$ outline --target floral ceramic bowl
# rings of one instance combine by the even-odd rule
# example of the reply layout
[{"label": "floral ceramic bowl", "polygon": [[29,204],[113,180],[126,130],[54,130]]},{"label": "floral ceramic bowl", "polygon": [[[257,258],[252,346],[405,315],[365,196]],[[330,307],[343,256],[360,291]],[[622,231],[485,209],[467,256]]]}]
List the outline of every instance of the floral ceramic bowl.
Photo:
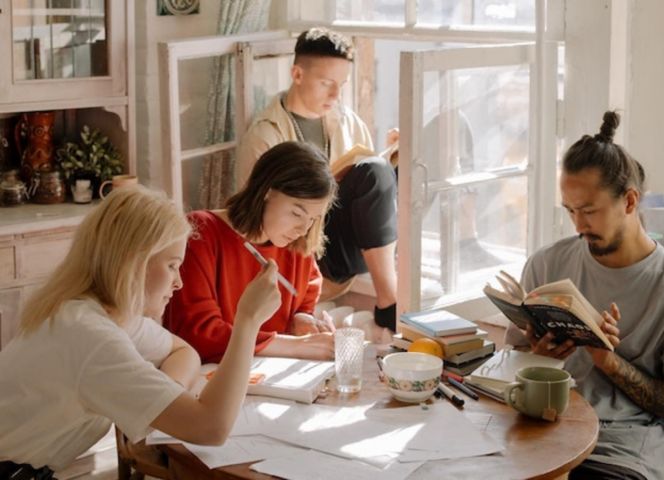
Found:
[{"label": "floral ceramic bowl", "polygon": [[389,354],[381,360],[381,366],[385,383],[394,397],[404,402],[419,403],[429,398],[434,392],[439,384],[443,366],[443,360],[430,354],[411,352]]}]

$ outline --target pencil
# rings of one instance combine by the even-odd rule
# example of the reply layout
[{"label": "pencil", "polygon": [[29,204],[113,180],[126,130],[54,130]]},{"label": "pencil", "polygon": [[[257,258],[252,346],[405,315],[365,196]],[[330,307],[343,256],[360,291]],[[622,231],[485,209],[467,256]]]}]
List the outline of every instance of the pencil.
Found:
[{"label": "pencil", "polygon": [[[254,257],[263,267],[269,263],[252,244],[247,241],[244,242],[244,246]],[[293,285],[280,273],[277,270],[277,279],[293,296],[297,296],[297,291]]]},{"label": "pencil", "polygon": [[451,377],[447,378],[448,383],[456,388],[474,400],[479,400],[479,396],[474,392],[470,388]]}]

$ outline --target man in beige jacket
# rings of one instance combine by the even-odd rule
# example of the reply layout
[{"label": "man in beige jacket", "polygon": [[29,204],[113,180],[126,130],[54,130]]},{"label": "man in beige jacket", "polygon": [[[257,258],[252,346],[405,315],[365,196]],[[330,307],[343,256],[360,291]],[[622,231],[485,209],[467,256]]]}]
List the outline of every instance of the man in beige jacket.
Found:
[{"label": "man in beige jacket", "polygon": [[[313,28],[301,33],[295,47],[295,57],[291,72],[292,82],[289,90],[277,95],[266,109],[258,114],[246,133],[242,136],[238,150],[238,185],[243,185],[260,155],[276,144],[291,140],[311,143],[324,152],[332,164],[357,143],[373,149],[373,143],[367,126],[354,112],[339,102],[340,91],[349,76],[353,59],[353,47],[348,39],[337,33],[321,28]],[[325,255],[318,261],[325,280],[322,294],[330,298],[347,290],[357,274],[369,271],[376,291],[375,319],[377,324],[394,330],[396,322],[396,283],[395,260],[396,230],[396,175],[390,163],[379,157],[368,157],[355,165],[340,179],[337,203],[328,214],[325,231],[328,241]]]}]

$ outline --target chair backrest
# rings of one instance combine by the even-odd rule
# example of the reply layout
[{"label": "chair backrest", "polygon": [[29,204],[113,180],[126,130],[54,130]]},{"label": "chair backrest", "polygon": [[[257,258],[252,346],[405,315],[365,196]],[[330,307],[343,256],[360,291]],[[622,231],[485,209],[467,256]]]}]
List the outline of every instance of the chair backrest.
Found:
[{"label": "chair backrest", "polygon": [[135,444],[130,442],[121,430],[116,425],[116,442],[118,457],[118,476],[119,480],[127,480],[141,478],[146,475],[166,480],[170,480],[172,478],[169,473],[167,457],[154,446],[150,445],[146,445],[144,441]]}]

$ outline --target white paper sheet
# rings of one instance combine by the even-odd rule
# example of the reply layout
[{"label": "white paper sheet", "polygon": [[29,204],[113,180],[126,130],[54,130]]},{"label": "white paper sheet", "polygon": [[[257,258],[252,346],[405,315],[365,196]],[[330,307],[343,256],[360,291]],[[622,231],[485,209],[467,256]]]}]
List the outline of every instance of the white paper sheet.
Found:
[{"label": "white paper sheet", "polygon": [[[301,417],[307,419],[301,424],[290,424],[288,429],[272,430],[268,435],[287,442],[334,455],[361,461],[383,469],[397,459],[403,462],[415,462],[430,459],[460,458],[491,454],[501,451],[503,447],[478,428],[460,412],[446,402],[437,402],[426,410],[418,406],[390,409],[370,409],[366,406],[341,408],[311,405]],[[448,441],[452,431],[454,442]]]},{"label": "white paper sheet", "polygon": [[385,469],[376,468],[359,462],[347,460],[311,450],[294,456],[271,459],[254,464],[250,468],[255,471],[293,480],[373,480],[377,479],[384,480],[404,480],[414,472],[422,463],[410,463],[406,464],[395,462]]},{"label": "white paper sheet", "polygon": [[200,459],[207,467],[211,469],[229,465],[283,457],[295,456],[299,456],[306,451],[298,447],[290,446],[282,442],[261,436],[242,436],[244,437],[229,438],[225,444],[221,446],[213,447],[194,445],[185,443],[185,447]]},{"label": "white paper sheet", "polygon": [[396,426],[400,425],[406,428],[417,428],[417,433],[408,443],[399,458],[402,462],[471,457],[496,453],[503,450],[503,446],[477,427],[457,409],[447,402],[437,402],[426,410],[416,407],[408,407],[397,409],[390,409],[372,410],[366,413],[369,418],[380,419]]}]

